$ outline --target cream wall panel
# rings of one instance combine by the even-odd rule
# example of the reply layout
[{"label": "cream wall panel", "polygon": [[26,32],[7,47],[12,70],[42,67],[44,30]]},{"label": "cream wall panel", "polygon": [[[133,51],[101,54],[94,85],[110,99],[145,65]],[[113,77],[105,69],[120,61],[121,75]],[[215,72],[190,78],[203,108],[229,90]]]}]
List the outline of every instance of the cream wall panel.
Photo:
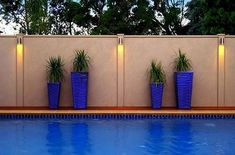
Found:
[{"label": "cream wall panel", "polygon": [[193,64],[194,76],[192,106],[196,107],[211,106],[217,106],[217,38],[194,38],[172,37],[163,38],[165,37],[153,38],[141,38],[129,37],[125,39],[125,106],[150,106],[150,93],[148,73],[147,71],[151,61],[153,59],[161,60],[166,72],[167,78],[167,83],[164,90],[163,107],[175,107],[176,105],[175,101],[174,74],[174,59],[177,53],[179,48],[184,52],[186,52],[188,57],[191,58]]},{"label": "cream wall panel", "polygon": [[[123,99],[125,106],[150,106],[150,99],[149,80],[147,70],[152,59],[161,60],[166,71],[167,81],[164,92],[163,107],[175,107],[174,77],[173,62],[179,48],[191,58],[193,64],[194,74],[194,79],[192,107],[200,107],[235,106],[235,82],[234,78],[235,62],[233,59],[235,56],[234,52],[235,36],[226,36],[225,43],[225,79],[224,83],[225,91],[225,104],[219,106],[217,102],[218,98],[218,74],[218,56],[217,46],[218,36],[124,36],[124,42],[125,48],[123,65],[124,70]],[[65,81],[63,82],[61,94],[61,106],[67,107],[72,105],[70,73],[72,66],[72,61],[75,49],[85,49],[91,57],[91,63],[89,83],[88,106],[122,106],[117,103],[118,94],[117,90],[118,78],[117,53],[116,49],[117,41],[117,36],[111,36],[24,36],[24,94],[24,106],[48,106],[47,95],[46,60],[51,56],[61,55],[65,61]],[[16,36],[0,36],[0,61],[1,65],[0,72],[0,106],[22,106],[17,104],[16,99]]]},{"label": "cream wall panel", "polygon": [[47,95],[46,65],[47,58],[51,56],[55,56],[59,55],[63,57],[65,61],[65,70],[66,68],[65,80],[62,85],[61,98],[61,106],[72,106],[71,83],[70,77],[70,73],[72,66],[72,62],[74,54],[75,49],[83,49],[88,52],[88,53],[91,58],[91,66],[89,74],[89,79],[88,106],[116,106],[117,102],[117,80],[116,74],[117,70],[116,51],[116,38],[105,38],[95,37],[91,38],[87,37],[83,38],[69,37],[58,37],[60,38],[52,37],[25,37],[24,41],[25,43],[25,56],[24,81],[25,79],[24,88],[24,106],[48,106]]},{"label": "cream wall panel", "polygon": [[225,106],[235,106],[235,37],[229,37],[225,39]]},{"label": "cream wall panel", "polygon": [[17,106],[16,103],[16,37],[0,37],[0,65],[1,63],[0,72],[0,102],[1,106]]}]

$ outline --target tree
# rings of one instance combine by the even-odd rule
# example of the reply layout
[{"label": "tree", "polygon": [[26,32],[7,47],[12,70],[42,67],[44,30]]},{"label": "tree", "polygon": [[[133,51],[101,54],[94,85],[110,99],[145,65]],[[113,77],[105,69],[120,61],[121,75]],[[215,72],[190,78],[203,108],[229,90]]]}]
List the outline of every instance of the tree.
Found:
[{"label": "tree", "polygon": [[82,12],[84,15],[82,19],[82,17],[80,18],[79,19],[77,23],[82,27],[88,31],[89,33],[94,34],[104,34],[103,30],[102,22],[103,16],[105,12],[107,9],[107,0],[81,0]]},{"label": "tree", "polygon": [[51,29],[50,27],[51,34],[57,34],[64,35],[62,34],[67,34],[69,33],[67,32],[72,30],[68,30],[66,22],[67,22],[65,16],[65,10],[66,12],[65,4],[64,0],[52,0],[50,1],[49,10],[49,21],[51,24]]},{"label": "tree", "polygon": [[188,6],[187,17],[189,18],[190,22],[189,24],[191,28],[189,30],[189,34],[217,34],[221,33],[230,34],[235,34],[235,4],[233,0],[212,0],[214,1],[208,0],[192,0],[194,1],[190,1],[187,5]]},{"label": "tree", "polygon": [[138,0],[133,7],[131,11],[132,11],[131,20],[131,30],[132,34],[159,34],[159,33],[161,30],[159,24],[154,21],[155,16],[155,12],[154,11],[150,5],[150,2],[147,0]]},{"label": "tree", "polygon": [[80,33],[78,29],[78,25],[75,23],[82,20],[88,22],[85,18],[80,19],[80,16],[83,15],[82,8],[79,2],[74,2],[71,0],[2,0],[0,3],[1,8],[0,9],[0,14],[3,15],[3,19],[8,23],[12,22],[17,24],[15,28],[19,27],[21,33],[28,34],[69,34],[71,35],[76,33]]},{"label": "tree", "polygon": [[0,0],[0,13],[6,21],[15,23],[20,27],[20,31],[27,34],[105,34],[115,34],[119,33],[130,34],[185,34],[187,27],[183,24],[184,16],[184,0],[106,0],[81,0],[77,1],[71,0]]},{"label": "tree", "polygon": [[185,19],[185,0],[153,0],[153,8],[155,11],[156,16],[154,20],[160,27],[162,31],[161,33],[164,34],[172,35],[175,34],[185,34],[187,30],[188,29],[186,24],[182,23]]},{"label": "tree", "polygon": [[76,31],[77,26],[76,22],[76,18],[81,15],[81,6],[79,3],[71,1],[72,0],[63,1],[65,0],[51,0],[49,4],[50,4],[49,9],[49,21],[51,28],[51,34],[60,34],[64,35],[68,34],[72,35],[78,32]]},{"label": "tree", "polygon": [[187,28],[186,23],[184,26],[183,20],[185,20],[185,8],[184,0],[178,0],[174,1],[170,0],[107,0],[107,2],[104,0],[99,0],[94,2],[94,0],[85,0],[90,4],[89,8],[93,11],[94,16],[92,24],[91,33],[94,34],[118,34],[116,33],[132,34],[184,34],[187,32]]},{"label": "tree", "polygon": [[131,34],[130,27],[130,23],[131,9],[133,5],[134,1],[135,0],[108,0],[107,3],[107,10],[106,10],[101,14],[98,16],[97,17],[93,23],[94,28],[91,33],[94,34],[116,34],[118,33]]},{"label": "tree", "polygon": [[186,4],[187,10],[186,14],[186,18],[190,20],[190,23],[189,21],[188,26],[189,28],[187,33],[190,34],[195,34],[197,35],[202,34],[202,23],[204,16],[205,12],[204,14],[205,7],[204,9],[205,6],[204,1],[200,0],[194,0]]},{"label": "tree", "polygon": [[92,15],[91,30],[91,34],[115,34],[119,33],[130,34],[157,34],[159,31],[159,27],[153,20],[154,16],[154,12],[150,6],[149,0],[97,0],[99,1],[91,0],[85,0],[81,2],[91,9]]},{"label": "tree", "polygon": [[1,7],[0,14],[4,15],[3,16],[3,19],[8,23],[12,22],[18,24],[16,25],[20,27],[20,31],[21,33],[32,34],[47,34],[49,33],[48,29],[47,12],[48,5],[47,7],[47,0],[1,0],[0,3]]},{"label": "tree", "polygon": [[48,5],[47,0],[27,0],[29,1],[25,1],[25,10],[28,22],[28,33],[31,34],[49,34],[50,32],[48,28],[51,26],[49,26],[48,17]]}]

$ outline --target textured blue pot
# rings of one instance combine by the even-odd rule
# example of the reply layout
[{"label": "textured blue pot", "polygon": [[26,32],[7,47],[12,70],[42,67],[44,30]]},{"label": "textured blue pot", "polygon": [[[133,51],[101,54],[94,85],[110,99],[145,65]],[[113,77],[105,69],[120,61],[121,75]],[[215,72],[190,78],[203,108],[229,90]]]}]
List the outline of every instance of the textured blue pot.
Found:
[{"label": "textured blue pot", "polygon": [[49,108],[52,109],[58,109],[59,105],[60,95],[61,83],[49,83],[47,84],[48,88],[48,94]]},{"label": "textured blue pot", "polygon": [[176,72],[175,75],[175,81],[176,93],[177,105],[179,109],[187,109],[191,108],[192,89],[193,85],[193,72]]},{"label": "textured blue pot", "polygon": [[150,86],[151,88],[151,101],[152,107],[153,109],[157,109],[161,107],[162,103],[163,89],[163,84],[161,83],[157,84],[153,83],[152,82]]},{"label": "textured blue pot", "polygon": [[71,72],[71,76],[72,90],[73,103],[74,109],[86,109],[87,107],[87,100],[88,84],[88,73],[86,72]]}]

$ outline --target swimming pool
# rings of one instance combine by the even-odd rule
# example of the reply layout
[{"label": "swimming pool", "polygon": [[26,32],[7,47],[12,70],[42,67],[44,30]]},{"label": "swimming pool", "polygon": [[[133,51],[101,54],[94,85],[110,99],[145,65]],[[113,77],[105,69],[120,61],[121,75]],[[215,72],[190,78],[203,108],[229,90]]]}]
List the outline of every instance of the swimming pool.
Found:
[{"label": "swimming pool", "polygon": [[130,119],[126,118],[114,119],[110,118],[106,119],[100,119],[92,118],[88,119],[78,118],[63,119],[51,118],[47,119],[43,118],[26,119],[16,118],[18,119],[0,118],[0,155],[70,155],[74,154],[81,155],[155,155],[159,154],[166,155],[179,155],[183,154],[192,155],[196,154],[203,155],[215,154],[222,155],[230,155],[235,154],[235,118],[209,118],[205,119],[199,118],[194,119],[186,117],[187,118],[159,118],[155,118]]}]

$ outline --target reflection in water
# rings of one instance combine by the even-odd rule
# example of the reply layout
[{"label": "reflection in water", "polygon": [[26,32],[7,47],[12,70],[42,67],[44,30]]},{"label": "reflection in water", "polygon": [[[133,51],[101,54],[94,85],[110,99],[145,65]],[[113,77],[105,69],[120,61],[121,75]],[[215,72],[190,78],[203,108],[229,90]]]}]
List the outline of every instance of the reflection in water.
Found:
[{"label": "reflection in water", "polygon": [[62,140],[63,140],[62,137],[62,133],[60,127],[60,123],[58,122],[50,122],[49,124],[48,122],[48,126],[47,141],[48,153],[50,153],[52,155],[62,155],[62,145],[63,147]]},{"label": "reflection in water", "polygon": [[193,151],[192,134],[192,125],[189,120],[152,120],[147,124],[149,124],[148,133],[149,133],[149,137],[148,137],[146,142],[147,152],[152,155],[161,155],[170,154],[174,155],[191,154]]},{"label": "reflection in water", "polygon": [[76,123],[72,124],[72,131],[71,140],[71,144],[73,148],[73,153],[77,154],[78,155],[86,155],[84,154],[88,153],[89,149],[89,142],[88,133],[89,135],[88,130],[88,125],[85,123],[77,122],[79,123]]},{"label": "reflection in water", "polygon": [[147,147],[148,152],[150,152],[152,154],[160,154],[164,148],[163,147],[164,140],[163,137],[163,126],[162,122],[155,121],[151,121],[149,124],[148,133],[149,133],[149,137],[146,145]]},{"label": "reflection in water", "polygon": [[180,119],[159,119],[125,120],[75,120],[29,120],[0,120],[0,155],[185,155],[208,155],[212,154],[219,155],[233,155],[235,151],[235,137],[235,119],[210,119],[206,120]]},{"label": "reflection in water", "polygon": [[172,141],[173,147],[173,148],[175,151],[174,155],[175,154],[188,154],[192,153],[193,144],[192,141],[192,126],[190,120],[183,120],[179,121],[175,121],[177,122],[173,123],[172,132],[174,136]]}]

